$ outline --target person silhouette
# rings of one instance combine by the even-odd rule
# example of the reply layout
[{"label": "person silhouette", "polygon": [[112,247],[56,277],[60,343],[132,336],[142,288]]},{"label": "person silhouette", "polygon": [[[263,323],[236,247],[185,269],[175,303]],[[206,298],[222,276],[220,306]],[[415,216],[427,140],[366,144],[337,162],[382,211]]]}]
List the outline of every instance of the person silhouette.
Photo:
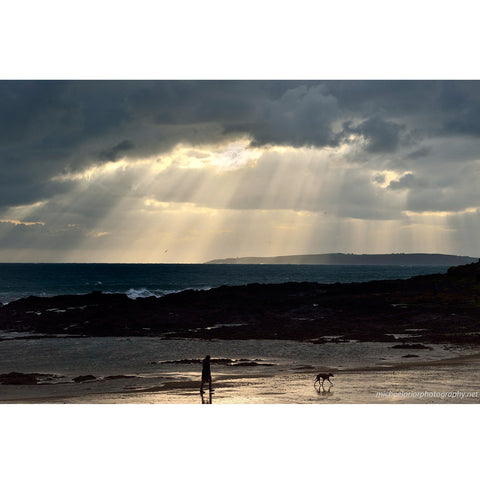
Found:
[{"label": "person silhouette", "polygon": [[211,393],[212,389],[212,381],[210,363],[210,356],[208,355],[203,359],[202,364],[202,379],[201,383],[200,392],[202,395],[204,392],[203,387],[204,383],[208,382],[209,384],[209,390]]}]

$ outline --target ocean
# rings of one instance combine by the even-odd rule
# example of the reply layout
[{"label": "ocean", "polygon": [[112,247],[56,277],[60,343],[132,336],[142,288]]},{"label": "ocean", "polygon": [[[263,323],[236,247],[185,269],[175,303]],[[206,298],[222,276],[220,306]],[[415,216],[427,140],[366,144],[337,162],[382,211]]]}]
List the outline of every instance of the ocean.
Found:
[{"label": "ocean", "polygon": [[388,279],[403,279],[418,275],[438,273],[445,273],[449,267],[443,266],[375,266],[315,265],[226,265],[204,264],[66,264],[4,263],[0,265],[0,302],[6,303],[33,295],[42,297],[67,294],[85,294],[97,290],[107,293],[123,293],[132,298],[164,295],[188,289],[208,289],[225,285],[244,285],[254,283],[314,282],[325,283],[344,283]]}]

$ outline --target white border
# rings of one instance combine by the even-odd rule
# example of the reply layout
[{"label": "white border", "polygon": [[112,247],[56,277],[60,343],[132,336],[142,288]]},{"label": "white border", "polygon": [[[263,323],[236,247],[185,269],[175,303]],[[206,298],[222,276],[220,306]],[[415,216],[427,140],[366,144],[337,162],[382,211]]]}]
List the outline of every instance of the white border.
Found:
[{"label": "white border", "polygon": [[75,79],[372,79],[478,79],[477,42],[478,7],[474,1],[458,0],[454,3],[426,0],[406,0],[399,2],[344,0],[340,2],[313,0],[282,1],[248,0],[241,2],[179,0],[172,2],[146,0],[126,1],[87,0],[80,2],[18,0],[0,6],[2,58],[0,78]]}]

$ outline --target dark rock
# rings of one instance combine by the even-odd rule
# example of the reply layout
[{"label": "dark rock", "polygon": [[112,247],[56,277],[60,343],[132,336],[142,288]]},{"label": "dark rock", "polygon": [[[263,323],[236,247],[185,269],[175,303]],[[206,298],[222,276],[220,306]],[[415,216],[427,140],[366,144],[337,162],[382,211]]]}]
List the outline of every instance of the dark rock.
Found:
[{"label": "dark rock", "polygon": [[[152,363],[167,364],[197,364],[202,363],[202,359],[183,359],[181,360],[171,360],[159,362],[154,362]],[[212,358],[209,363],[216,364],[228,364],[233,362],[235,361],[231,359],[221,358]]]},{"label": "dark rock", "polygon": [[73,379],[74,382],[78,383],[91,380],[95,380],[96,378],[95,376],[91,375],[84,375],[82,376],[78,376],[74,378]]},{"label": "dark rock", "polygon": [[[405,280],[391,280],[344,284],[320,284],[311,282],[274,284],[253,284],[241,286],[226,286],[203,291],[188,290],[158,298],[154,297],[132,300],[125,295],[94,292],[87,295],[66,295],[48,298],[31,297],[0,306],[0,330],[6,330],[53,335],[60,334],[95,336],[157,336],[166,338],[241,339],[267,339],[309,341],[323,337],[342,336],[343,340],[391,342],[395,339],[387,332],[420,329],[424,332],[416,341],[431,343],[480,344],[480,305],[478,301],[478,277],[480,273],[480,263],[451,267],[446,274],[424,275]],[[306,321],[291,321],[297,317]]]},{"label": "dark rock", "polygon": [[390,348],[399,349],[427,349],[431,350],[433,348],[420,344],[398,344],[400,345],[395,345]]},{"label": "dark rock", "polygon": [[[111,376],[107,376],[103,378],[106,380],[113,380],[120,379],[135,378],[135,376],[133,375],[113,375]],[[94,376],[93,378],[95,378]]]},{"label": "dark rock", "polygon": [[157,363],[161,364],[198,364],[202,362],[202,360],[200,359],[183,359],[181,360],[171,360],[159,362]]},{"label": "dark rock", "polygon": [[360,330],[351,334],[346,335],[343,341],[348,340],[366,341],[387,342],[392,342],[394,339],[393,335],[388,334],[381,332],[376,331],[371,329],[365,328],[364,331]]},{"label": "dark rock", "polygon": [[6,385],[37,385],[37,374],[27,374],[15,372],[11,372],[7,374],[0,374],[0,383]]},{"label": "dark rock", "polygon": [[260,363],[253,361],[249,361],[251,362],[236,362],[231,364],[230,366],[235,367],[258,366],[272,366],[275,364],[265,363]]}]

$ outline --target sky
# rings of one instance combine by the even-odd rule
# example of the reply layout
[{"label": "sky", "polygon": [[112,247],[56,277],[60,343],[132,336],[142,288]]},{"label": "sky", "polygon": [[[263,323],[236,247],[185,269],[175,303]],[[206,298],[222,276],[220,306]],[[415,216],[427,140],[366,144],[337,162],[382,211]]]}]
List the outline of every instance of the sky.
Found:
[{"label": "sky", "polygon": [[357,254],[419,252],[479,256],[477,241],[480,231],[480,89],[479,81],[365,80],[328,81],[266,80],[58,81],[2,80],[0,88],[0,262],[124,262],[197,263],[217,258],[343,252]]}]

